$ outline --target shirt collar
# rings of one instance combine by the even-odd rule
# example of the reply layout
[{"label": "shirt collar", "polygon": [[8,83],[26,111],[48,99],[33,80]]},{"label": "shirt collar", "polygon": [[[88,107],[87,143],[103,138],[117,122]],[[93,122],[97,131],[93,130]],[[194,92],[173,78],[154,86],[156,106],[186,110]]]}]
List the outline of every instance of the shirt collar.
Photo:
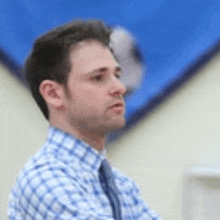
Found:
[{"label": "shirt collar", "polygon": [[53,145],[53,149],[55,146],[55,151],[61,155],[64,154],[66,155],[65,159],[69,160],[68,162],[79,160],[76,162],[79,162],[85,169],[89,169],[94,171],[98,171],[100,167],[102,162],[105,158],[105,150],[100,152],[95,149],[85,142],[83,140],[79,139],[71,134],[62,130],[62,129],[49,125],[48,130],[47,142]]}]

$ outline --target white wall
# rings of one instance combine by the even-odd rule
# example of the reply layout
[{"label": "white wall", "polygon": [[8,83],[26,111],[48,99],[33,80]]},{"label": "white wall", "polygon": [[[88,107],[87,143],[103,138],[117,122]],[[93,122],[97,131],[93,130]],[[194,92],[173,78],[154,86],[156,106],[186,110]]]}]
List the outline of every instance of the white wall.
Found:
[{"label": "white wall", "polygon": [[[219,74],[220,66],[219,57],[216,57],[196,76],[188,83],[142,121],[134,126],[127,134],[110,146],[108,157],[117,168],[134,179],[140,185],[142,197],[146,200],[151,208],[160,213],[164,220],[174,220],[181,219],[183,181],[185,168],[195,163],[220,165],[220,118],[219,114],[220,110],[220,79]],[[14,182],[17,174],[24,164],[27,158],[37,151],[45,140],[48,124],[39,110],[28,91],[14,78],[9,74],[5,68],[0,67],[0,142],[1,146],[0,151],[0,191],[1,219],[5,219],[9,191]]]},{"label": "white wall", "polygon": [[37,150],[43,143],[46,137],[47,127],[47,123],[40,111],[34,102],[30,94],[25,87],[10,74],[8,72],[1,64],[0,69],[0,147],[0,215],[1,213],[0,219],[6,219],[6,214],[8,198],[10,189],[15,182],[16,176],[25,163],[28,158],[37,151]]}]

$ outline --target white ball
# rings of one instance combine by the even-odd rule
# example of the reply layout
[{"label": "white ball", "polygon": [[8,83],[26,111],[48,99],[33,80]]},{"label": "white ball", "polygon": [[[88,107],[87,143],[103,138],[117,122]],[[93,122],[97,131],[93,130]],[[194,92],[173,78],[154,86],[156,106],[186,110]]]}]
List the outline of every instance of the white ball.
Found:
[{"label": "white ball", "polygon": [[128,92],[134,90],[140,85],[144,70],[144,67],[142,59],[142,55],[132,34],[125,29],[121,27],[117,27],[115,28],[114,28],[110,38],[110,46],[113,50],[116,57],[117,58],[122,69],[123,75],[122,73],[121,79],[122,83],[127,87]]}]

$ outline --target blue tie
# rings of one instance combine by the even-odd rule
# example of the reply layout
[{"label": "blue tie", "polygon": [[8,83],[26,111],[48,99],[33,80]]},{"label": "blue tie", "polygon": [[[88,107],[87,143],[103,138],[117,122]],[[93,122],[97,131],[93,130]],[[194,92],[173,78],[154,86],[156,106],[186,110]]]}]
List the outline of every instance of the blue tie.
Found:
[{"label": "blue tie", "polygon": [[116,186],[111,168],[109,164],[105,158],[102,163],[100,169],[100,178],[102,187],[104,191],[108,197],[112,207],[114,218],[116,220],[121,220],[121,209],[120,205],[119,198],[118,199],[119,192]]}]

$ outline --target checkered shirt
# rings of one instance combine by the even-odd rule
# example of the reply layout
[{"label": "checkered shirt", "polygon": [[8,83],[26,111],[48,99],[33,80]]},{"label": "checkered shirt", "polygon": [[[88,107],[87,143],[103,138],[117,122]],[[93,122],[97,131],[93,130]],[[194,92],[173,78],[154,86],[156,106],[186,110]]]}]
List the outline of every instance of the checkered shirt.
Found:
[{"label": "checkered shirt", "polygon": [[[34,156],[29,159],[27,163],[21,171],[16,181],[15,185],[11,190],[9,201],[8,216],[9,220],[29,220],[33,219],[42,220],[50,219],[105,220],[113,220],[113,215],[111,206],[107,196],[103,191],[99,178],[99,168],[105,156],[97,151],[86,143],[69,134],[54,127],[50,126],[48,130],[48,137],[45,143],[42,147]],[[118,188],[123,220],[158,220],[160,219],[146,204],[139,196],[139,190],[135,182],[131,179],[122,174],[114,168],[112,168],[115,177],[115,181]]]}]

